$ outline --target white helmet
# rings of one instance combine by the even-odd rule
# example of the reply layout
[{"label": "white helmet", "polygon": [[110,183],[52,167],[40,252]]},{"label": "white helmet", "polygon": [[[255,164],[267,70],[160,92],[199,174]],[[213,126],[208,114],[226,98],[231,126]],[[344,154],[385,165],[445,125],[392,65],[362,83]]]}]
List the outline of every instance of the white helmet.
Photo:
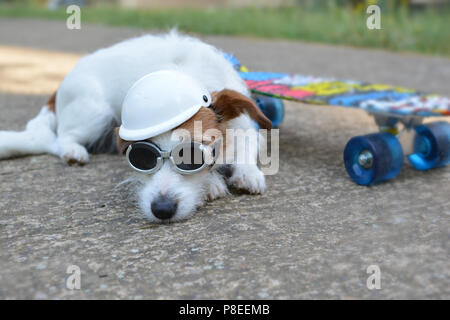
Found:
[{"label": "white helmet", "polygon": [[211,102],[211,98],[209,92],[194,79],[182,72],[173,70],[163,70],[148,74],[137,81],[129,90],[125,97],[122,108],[122,124],[119,131],[119,135],[122,139],[130,141],[136,141],[150,138],[172,129],[183,123],[197,113],[200,108],[209,106]]}]

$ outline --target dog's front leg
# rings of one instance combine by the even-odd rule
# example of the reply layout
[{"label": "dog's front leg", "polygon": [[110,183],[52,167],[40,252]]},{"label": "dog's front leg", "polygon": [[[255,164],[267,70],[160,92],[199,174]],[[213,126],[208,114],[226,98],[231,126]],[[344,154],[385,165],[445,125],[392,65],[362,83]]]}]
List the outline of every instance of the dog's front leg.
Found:
[{"label": "dog's front leg", "polygon": [[[260,194],[265,192],[266,186],[264,173],[259,169],[257,164],[258,158],[258,151],[260,146],[263,141],[263,137],[258,134],[248,116],[243,115],[232,123],[238,127],[235,127],[232,141],[226,140],[233,144],[233,158],[231,168],[231,175],[228,179],[228,184],[235,188],[245,190],[253,194]],[[227,157],[230,161],[229,155]]]}]

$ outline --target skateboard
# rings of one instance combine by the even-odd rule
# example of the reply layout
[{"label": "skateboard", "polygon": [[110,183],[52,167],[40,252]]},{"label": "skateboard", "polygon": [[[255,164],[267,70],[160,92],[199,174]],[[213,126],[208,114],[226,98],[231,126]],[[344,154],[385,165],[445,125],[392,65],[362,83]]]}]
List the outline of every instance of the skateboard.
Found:
[{"label": "skateboard", "polygon": [[[427,94],[410,89],[382,84],[373,84],[357,81],[315,77],[303,75],[267,72],[251,72],[245,67],[231,54],[224,55],[231,62],[251,91],[257,105],[272,122],[274,127],[279,126],[284,118],[284,106],[282,100],[291,100],[311,104],[358,108],[366,111],[375,118],[379,132],[362,136],[357,136],[350,139],[344,149],[344,163],[348,174],[353,181],[361,185],[371,185],[395,178],[402,170],[405,155],[413,167],[418,170],[426,170],[445,166],[450,163],[450,123],[445,121],[445,117],[450,117],[450,99],[442,96]],[[440,117],[444,121],[436,121],[424,124],[423,120],[428,117]]]}]

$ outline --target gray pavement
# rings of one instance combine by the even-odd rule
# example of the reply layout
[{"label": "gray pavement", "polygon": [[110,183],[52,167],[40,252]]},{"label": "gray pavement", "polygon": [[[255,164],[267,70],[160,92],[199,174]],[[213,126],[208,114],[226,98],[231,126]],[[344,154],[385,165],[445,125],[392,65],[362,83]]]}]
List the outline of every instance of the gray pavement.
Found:
[{"label": "gray pavement", "polygon": [[[257,298],[296,299],[301,298],[374,299],[385,298],[450,298],[450,227],[449,168],[420,172],[406,166],[397,179],[370,188],[357,186],[346,176],[341,152],[351,136],[377,131],[373,120],[362,111],[286,103],[287,114],[280,133],[280,173],[267,177],[268,191],[262,196],[238,195],[210,202],[188,221],[167,225],[149,226],[136,208],[127,190],[116,185],[128,176],[129,169],[119,155],[94,155],[86,167],[68,167],[58,159],[44,155],[0,162],[0,298],[147,298],[158,299],[181,298]],[[421,89],[450,96],[450,59],[285,41],[274,41],[218,36],[201,38],[225,50],[233,52],[250,68],[272,71],[285,71],[389,83]],[[141,34],[140,30],[86,25],[79,31],[67,31],[63,22],[0,19],[0,45],[17,45],[74,52],[87,52],[128,37]],[[46,100],[46,96],[19,95],[0,93],[0,128],[20,130]],[[81,290],[68,290],[65,283],[69,264],[81,267]],[[378,265],[381,270],[381,290],[368,290],[366,285],[368,265]]]}]

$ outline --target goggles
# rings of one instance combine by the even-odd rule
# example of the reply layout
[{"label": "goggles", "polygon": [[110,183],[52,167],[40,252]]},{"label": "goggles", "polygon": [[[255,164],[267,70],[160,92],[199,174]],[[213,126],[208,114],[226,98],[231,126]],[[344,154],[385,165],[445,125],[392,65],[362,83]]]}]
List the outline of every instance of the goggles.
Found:
[{"label": "goggles", "polygon": [[134,170],[143,173],[152,174],[159,170],[163,165],[165,159],[170,159],[174,169],[179,173],[187,175],[195,173],[214,163],[218,155],[217,147],[220,145],[220,142],[216,142],[213,147],[211,153],[205,145],[195,142],[186,142],[177,144],[171,151],[163,151],[156,145],[150,142],[137,142],[129,145],[126,152],[126,157],[129,164]]}]

